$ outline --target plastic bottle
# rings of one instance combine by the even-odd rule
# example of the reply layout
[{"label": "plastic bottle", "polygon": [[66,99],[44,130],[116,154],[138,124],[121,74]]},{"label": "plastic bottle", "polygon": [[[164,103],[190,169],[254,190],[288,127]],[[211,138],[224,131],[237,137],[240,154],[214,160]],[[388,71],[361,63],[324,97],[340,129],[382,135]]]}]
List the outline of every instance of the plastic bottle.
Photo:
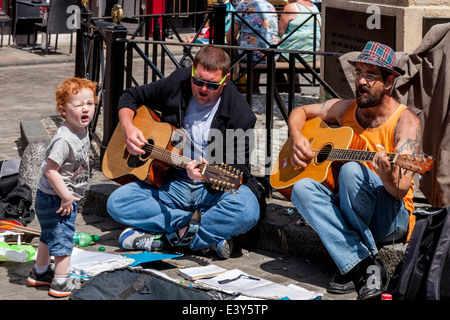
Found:
[{"label": "plastic bottle", "polygon": [[85,247],[93,244],[92,242],[96,241],[99,239],[98,235],[91,235],[85,232],[79,232],[74,234],[74,238],[75,244],[79,246],[80,247]]}]

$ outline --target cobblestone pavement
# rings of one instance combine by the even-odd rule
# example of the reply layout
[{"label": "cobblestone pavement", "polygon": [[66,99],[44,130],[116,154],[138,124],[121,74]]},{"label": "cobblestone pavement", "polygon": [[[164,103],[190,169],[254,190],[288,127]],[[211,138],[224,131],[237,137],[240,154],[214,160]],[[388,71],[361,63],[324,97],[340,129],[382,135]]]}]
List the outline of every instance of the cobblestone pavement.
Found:
[{"label": "cobblestone pavement", "polygon": [[17,158],[22,151],[22,145],[20,139],[20,122],[27,118],[42,118],[56,115],[56,109],[54,93],[58,85],[68,77],[73,76],[74,72],[74,63],[60,63],[56,64],[11,66],[0,68],[0,109],[2,113],[0,120],[0,135],[2,138],[0,142],[0,159],[6,159]]}]

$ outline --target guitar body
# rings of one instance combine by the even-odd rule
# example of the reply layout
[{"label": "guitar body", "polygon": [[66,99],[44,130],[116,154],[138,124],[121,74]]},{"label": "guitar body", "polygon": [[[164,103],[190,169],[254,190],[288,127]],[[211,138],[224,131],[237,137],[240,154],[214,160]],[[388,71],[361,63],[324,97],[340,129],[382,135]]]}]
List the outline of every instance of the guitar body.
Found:
[{"label": "guitar body", "polygon": [[315,118],[307,121],[302,131],[303,135],[310,141],[312,150],[316,152],[315,156],[305,168],[295,169],[291,162],[291,140],[289,137],[282,149],[276,162],[273,167],[270,178],[270,182],[271,186],[282,194],[286,199],[290,200],[293,186],[297,181],[303,178],[310,178],[322,183],[332,190],[338,189],[337,180],[338,171],[343,162],[330,160],[326,158],[329,149],[336,148],[345,149],[366,150],[367,146],[366,141],[358,135],[349,127],[331,128],[319,118]]},{"label": "guitar body", "polygon": [[[149,153],[143,155],[137,156],[132,155],[127,151],[125,143],[125,137],[120,124],[116,128],[105,152],[102,164],[102,170],[105,176],[121,184],[125,184],[137,180],[144,181],[154,186],[159,187],[163,182],[165,173],[170,166],[168,163],[152,158]],[[186,138],[184,132],[169,124],[161,122],[154,112],[145,106],[142,106],[137,109],[137,113],[133,120],[133,124],[143,132],[144,136],[148,141],[150,145],[157,146],[176,154],[181,154]]]}]

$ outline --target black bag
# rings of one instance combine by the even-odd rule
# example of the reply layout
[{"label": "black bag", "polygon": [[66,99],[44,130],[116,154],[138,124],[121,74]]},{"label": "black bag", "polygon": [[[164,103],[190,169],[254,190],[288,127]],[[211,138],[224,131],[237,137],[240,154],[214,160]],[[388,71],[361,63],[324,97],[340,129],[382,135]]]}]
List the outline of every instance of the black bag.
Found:
[{"label": "black bag", "polygon": [[33,197],[31,188],[27,184],[23,184],[17,186],[3,198],[0,199],[0,219],[13,220],[18,222],[25,226],[33,220],[35,216],[35,212],[33,208],[31,208],[32,202],[32,197]]},{"label": "black bag", "polygon": [[132,268],[124,268],[103,272],[93,277],[82,285],[80,289],[75,289],[71,294],[70,299],[73,300],[213,300],[213,297],[204,291],[179,284],[164,278],[148,270]]},{"label": "black bag", "polygon": [[442,208],[431,207],[426,209],[420,209],[415,211],[416,219],[416,223],[413,231],[403,259],[398,265],[390,282],[388,287],[387,292],[391,294],[394,300],[438,300],[450,298],[450,206]]},{"label": "black bag", "polygon": [[3,198],[9,193],[16,187],[18,183],[19,170],[21,159],[11,159],[9,160],[0,160],[0,198]]}]

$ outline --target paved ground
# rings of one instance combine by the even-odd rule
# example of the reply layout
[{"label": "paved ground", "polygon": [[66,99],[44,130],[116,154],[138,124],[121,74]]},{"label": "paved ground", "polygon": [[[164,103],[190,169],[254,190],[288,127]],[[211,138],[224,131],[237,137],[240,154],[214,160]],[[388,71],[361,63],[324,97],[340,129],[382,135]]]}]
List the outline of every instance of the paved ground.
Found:
[{"label": "paved ground", "polygon": [[[12,47],[2,47],[0,51],[0,90],[1,94],[0,107],[2,114],[0,121],[0,159],[17,158],[22,154],[20,128],[20,123],[30,118],[47,121],[51,115],[55,115],[54,94],[57,85],[66,78],[73,75],[74,69],[73,57],[68,56],[66,48],[62,46],[62,54],[52,55],[50,59]],[[188,252],[182,252],[184,257],[169,260],[164,263],[155,263],[154,267],[177,279],[182,279],[177,273],[179,267],[188,267],[214,263],[227,269],[239,268],[245,272],[283,284],[295,284],[323,295],[323,300],[354,300],[357,294],[335,295],[326,293],[327,284],[335,270],[330,264],[315,263],[290,254],[274,253],[247,245],[245,249],[237,250],[232,258],[224,261]],[[100,239],[95,245],[86,249],[97,251],[100,246],[106,247],[106,252],[120,254],[124,253],[117,247],[117,237],[124,228],[110,219],[102,206],[92,200],[77,217],[77,230],[99,235]],[[52,300],[44,290],[25,287],[26,279],[33,263],[24,263],[0,262],[0,300]],[[91,189],[107,195],[116,186],[109,181],[99,172],[95,172],[91,182]],[[269,204],[269,209],[283,212],[291,205],[275,197]],[[278,223],[285,225],[295,225],[296,217],[281,217]],[[271,245],[275,246],[287,246],[281,234]],[[28,226],[39,228],[37,219]]]}]

